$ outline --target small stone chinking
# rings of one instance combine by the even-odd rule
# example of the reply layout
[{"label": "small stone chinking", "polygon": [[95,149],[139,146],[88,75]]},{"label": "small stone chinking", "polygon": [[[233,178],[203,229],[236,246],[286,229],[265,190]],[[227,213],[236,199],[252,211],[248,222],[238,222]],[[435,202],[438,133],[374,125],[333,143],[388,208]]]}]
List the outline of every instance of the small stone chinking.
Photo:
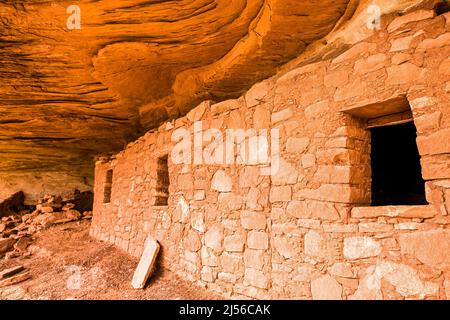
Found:
[{"label": "small stone chinking", "polygon": [[[29,210],[20,210],[16,212],[8,209],[7,215],[2,217],[0,221],[0,258],[10,259],[21,255],[25,256],[33,254],[28,249],[29,245],[33,242],[33,235],[39,231],[46,229],[54,225],[62,224],[83,219],[92,219],[92,211],[85,211],[81,213],[76,209],[79,192],[75,192],[74,199],[64,201],[60,196],[46,195],[38,201],[38,203],[33,211]],[[86,207],[82,204],[81,207]]]}]

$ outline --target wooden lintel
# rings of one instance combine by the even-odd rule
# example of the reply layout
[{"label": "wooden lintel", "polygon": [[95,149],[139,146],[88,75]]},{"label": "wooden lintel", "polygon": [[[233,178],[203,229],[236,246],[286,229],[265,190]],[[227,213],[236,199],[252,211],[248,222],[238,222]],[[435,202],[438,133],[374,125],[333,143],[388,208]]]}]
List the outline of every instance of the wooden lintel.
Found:
[{"label": "wooden lintel", "polygon": [[369,119],[367,121],[367,129],[383,126],[393,125],[405,123],[413,121],[413,119],[412,112],[409,110],[402,112],[388,115],[380,117]]},{"label": "wooden lintel", "polygon": [[393,114],[398,113],[404,112],[410,110],[409,103],[405,95],[397,95],[381,101],[377,99],[372,99],[361,101],[351,106],[347,106],[340,111],[362,119],[369,119],[376,118]]}]

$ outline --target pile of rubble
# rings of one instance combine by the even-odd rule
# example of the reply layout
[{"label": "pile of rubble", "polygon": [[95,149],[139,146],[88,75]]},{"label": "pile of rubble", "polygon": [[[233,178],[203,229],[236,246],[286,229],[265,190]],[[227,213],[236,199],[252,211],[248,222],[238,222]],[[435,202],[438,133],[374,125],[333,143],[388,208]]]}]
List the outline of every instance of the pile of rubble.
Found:
[{"label": "pile of rubble", "polygon": [[77,206],[72,202],[68,201],[62,201],[62,198],[58,196],[46,195],[44,198],[40,199],[34,211],[24,210],[2,217],[0,223],[0,257],[11,258],[17,257],[21,255],[26,256],[31,254],[27,249],[33,240],[33,234],[39,231],[47,228],[53,225],[62,224],[82,219],[92,219],[92,211],[85,211],[82,213],[74,208]]}]

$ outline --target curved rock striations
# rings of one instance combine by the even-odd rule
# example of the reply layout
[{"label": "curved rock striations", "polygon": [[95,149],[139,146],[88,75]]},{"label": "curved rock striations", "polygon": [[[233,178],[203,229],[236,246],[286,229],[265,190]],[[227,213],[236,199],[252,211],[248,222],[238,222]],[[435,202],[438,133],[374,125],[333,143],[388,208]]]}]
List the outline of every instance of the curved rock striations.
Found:
[{"label": "curved rock striations", "polygon": [[[75,3],[70,1],[21,0],[0,0],[0,175],[4,176],[11,172],[45,171],[88,172],[92,169],[92,156],[117,151],[144,131],[156,126],[162,121],[183,115],[202,100],[209,99],[217,101],[238,97],[254,83],[275,74],[280,66],[294,59],[294,65],[311,59],[297,59],[307,48],[322,45],[325,35],[328,43],[333,43],[330,32],[345,26],[355,11],[369,2],[364,0],[167,0],[76,0],[81,12],[81,29],[69,30],[67,22],[72,13],[66,9]],[[406,0],[399,0],[388,6],[391,12],[398,3],[405,7]],[[408,1],[420,4],[426,0]],[[314,54],[324,51],[308,50]]]},{"label": "curved rock striations", "polygon": [[248,27],[244,36],[220,59],[210,64],[195,68],[191,68],[178,74],[172,87],[172,95],[161,100],[140,107],[141,121],[146,128],[155,125],[153,118],[159,118],[164,113],[163,108],[167,110],[167,117],[174,118],[185,113],[204,99],[219,101],[238,97],[253,84],[258,81],[273,75],[278,67],[303,52],[308,44],[326,35],[333,27],[345,11],[348,0],[334,1],[303,1],[300,5],[298,1],[275,0],[268,0]]},{"label": "curved rock striations", "polygon": [[144,1],[140,0],[112,1],[77,1],[81,15],[81,29],[69,30],[67,26],[69,1],[18,1],[2,0],[0,7],[0,172],[20,171],[63,170],[73,171],[76,167],[90,167],[92,155],[117,150],[142,132],[141,123],[145,129],[154,127],[164,120],[182,115],[204,98],[219,100],[237,96],[257,81],[273,74],[278,66],[301,53],[309,43],[326,35],[344,13],[348,0],[333,1],[261,0],[224,0]]}]

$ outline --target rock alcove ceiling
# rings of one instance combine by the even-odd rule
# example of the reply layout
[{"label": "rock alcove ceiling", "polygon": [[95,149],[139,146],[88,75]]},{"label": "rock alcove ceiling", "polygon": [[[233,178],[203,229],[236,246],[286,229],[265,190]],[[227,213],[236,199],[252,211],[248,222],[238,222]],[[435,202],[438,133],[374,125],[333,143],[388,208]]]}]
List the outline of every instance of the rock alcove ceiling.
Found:
[{"label": "rock alcove ceiling", "polygon": [[[0,4],[0,175],[4,176],[13,173],[51,171],[71,172],[80,175],[91,175],[93,155],[118,151],[128,142],[167,119],[172,119],[184,114],[201,101],[207,99],[218,101],[237,97],[255,83],[276,73],[279,67],[301,55],[310,44],[320,42],[333,31],[347,25],[365,2],[350,0],[123,0],[81,0],[77,1],[3,0]],[[81,30],[69,30],[65,24],[70,15],[65,10],[74,3],[81,8]],[[410,7],[424,1],[377,1],[389,3],[389,10]]]}]

